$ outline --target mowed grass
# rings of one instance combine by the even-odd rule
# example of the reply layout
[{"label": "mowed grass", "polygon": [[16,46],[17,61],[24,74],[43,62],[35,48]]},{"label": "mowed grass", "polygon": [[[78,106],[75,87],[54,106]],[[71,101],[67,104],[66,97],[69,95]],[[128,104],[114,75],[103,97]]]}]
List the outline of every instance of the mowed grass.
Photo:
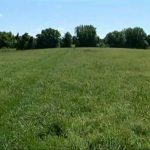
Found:
[{"label": "mowed grass", "polygon": [[74,48],[72,49],[51,49],[23,51],[14,51],[0,52],[0,149],[13,150],[67,150],[150,150],[150,51],[142,50],[118,49],[104,49],[88,48],[78,49]]}]

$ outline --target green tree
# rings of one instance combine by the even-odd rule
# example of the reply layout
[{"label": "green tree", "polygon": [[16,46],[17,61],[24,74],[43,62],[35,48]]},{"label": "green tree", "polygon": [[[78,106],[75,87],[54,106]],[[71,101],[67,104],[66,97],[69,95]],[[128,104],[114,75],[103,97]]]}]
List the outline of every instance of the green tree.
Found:
[{"label": "green tree", "polygon": [[148,46],[147,35],[143,29],[138,27],[134,27],[136,28],[129,28],[124,30],[123,32],[125,33],[126,41],[125,47],[130,48],[142,48],[146,49]]},{"label": "green tree", "polygon": [[78,40],[76,36],[74,36],[73,35],[72,40],[73,45],[77,46],[78,44]]},{"label": "green tree", "polygon": [[17,45],[16,48],[21,50],[34,49],[36,48],[36,39],[28,34],[29,33],[26,33],[21,36],[17,35],[16,37],[17,41]]},{"label": "green tree", "polygon": [[68,32],[67,32],[62,39],[62,47],[71,47],[72,43],[72,35]]},{"label": "green tree", "polygon": [[100,47],[106,47],[104,45],[104,41],[98,36],[97,35],[97,40],[96,41],[97,45],[95,46]]},{"label": "green tree", "polygon": [[150,35],[147,36],[147,41],[150,47]]},{"label": "green tree", "polygon": [[37,48],[54,48],[59,46],[60,44],[60,37],[61,35],[59,31],[57,30],[55,30],[50,28],[48,29],[42,30],[41,34],[38,34],[37,37]]},{"label": "green tree", "polygon": [[82,26],[77,26],[75,29],[75,31],[77,39],[78,43],[77,41],[77,46],[80,47],[96,47],[97,41],[97,37],[96,28],[94,26],[90,25],[80,25]]},{"label": "green tree", "polygon": [[7,48],[15,48],[16,44],[16,40],[14,35],[10,32],[0,32],[0,48],[6,47]]},{"label": "green tree", "polygon": [[113,31],[115,32],[108,33],[105,38],[104,40],[106,45],[109,45],[111,47],[115,47],[120,48],[125,46],[126,38],[125,39],[125,34],[123,32]]}]

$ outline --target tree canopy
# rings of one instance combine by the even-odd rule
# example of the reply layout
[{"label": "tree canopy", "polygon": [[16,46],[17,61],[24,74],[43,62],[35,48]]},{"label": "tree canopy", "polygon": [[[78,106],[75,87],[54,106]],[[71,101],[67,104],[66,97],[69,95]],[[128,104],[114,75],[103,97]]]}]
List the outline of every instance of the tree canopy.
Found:
[{"label": "tree canopy", "polygon": [[114,31],[115,32],[108,33],[105,38],[105,40],[104,40],[106,44],[107,44],[111,47],[115,47],[119,48],[124,47],[126,42],[126,38],[124,32]]},{"label": "tree canopy", "polygon": [[125,34],[126,38],[126,42],[125,46],[128,48],[144,48],[144,49],[148,47],[147,36],[145,32],[142,28],[136,27],[134,28],[130,28],[126,29],[123,31]]},{"label": "tree canopy", "polygon": [[21,36],[18,35],[16,36],[17,42],[16,48],[19,49],[25,50],[28,49],[35,49],[36,47],[36,39],[28,34],[29,33],[26,33]]},{"label": "tree canopy", "polygon": [[60,44],[60,39],[61,35],[59,31],[51,28],[43,30],[42,30],[41,34],[39,34],[35,37],[37,37],[37,48],[55,48],[59,46]]},{"label": "tree canopy", "polygon": [[130,48],[135,48],[139,49],[141,48],[145,49],[148,48],[149,44],[148,42],[148,38],[145,32],[142,28],[136,27],[134,28],[128,28],[123,30],[119,32],[120,31],[115,31],[107,34],[105,38],[105,44],[109,45],[111,47]]},{"label": "tree canopy", "polygon": [[78,47],[96,47],[97,41],[97,37],[96,28],[94,26],[90,25],[80,25],[82,26],[77,26],[75,29],[76,36],[78,41],[77,44]]},{"label": "tree canopy", "polygon": [[0,48],[6,47],[7,48],[15,48],[16,44],[16,40],[14,35],[10,32],[0,32]]},{"label": "tree canopy", "polygon": [[62,37],[61,46],[64,47],[71,47],[72,43],[72,35],[68,32],[66,33],[65,34],[63,38]]},{"label": "tree canopy", "polygon": [[70,47],[73,45],[72,44],[77,47],[107,47],[126,48],[130,48],[145,49],[149,47],[150,47],[150,35],[147,35],[143,29],[139,27],[123,29],[122,31],[114,31],[107,34],[104,39],[102,39],[97,35],[96,28],[92,25],[80,25],[75,28],[75,35],[72,36],[70,32],[66,32],[64,36],[62,38],[59,31],[55,29],[50,28],[42,30],[40,34],[37,34],[35,38],[27,33],[26,33],[20,36],[18,33],[15,37],[11,32],[0,32],[0,48],[6,47],[7,48],[14,48],[22,50],[30,49],[47,48],[66,47]]}]

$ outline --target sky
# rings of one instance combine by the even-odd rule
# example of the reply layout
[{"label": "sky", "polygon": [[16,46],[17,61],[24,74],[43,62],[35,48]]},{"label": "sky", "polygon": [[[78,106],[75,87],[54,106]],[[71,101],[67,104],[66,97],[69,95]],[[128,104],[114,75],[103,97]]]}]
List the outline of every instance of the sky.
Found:
[{"label": "sky", "polygon": [[35,36],[36,34],[40,33],[42,29],[48,28],[52,28],[57,29],[63,34],[68,31],[74,34],[74,28],[79,25],[84,24],[82,25],[87,25],[91,24],[95,26],[97,30],[98,35],[102,38],[109,32],[116,30],[121,30],[128,27],[143,27],[147,34],[150,34],[150,0],[0,0],[0,31],[10,31],[15,34],[19,33],[20,34],[27,32],[31,35]]}]

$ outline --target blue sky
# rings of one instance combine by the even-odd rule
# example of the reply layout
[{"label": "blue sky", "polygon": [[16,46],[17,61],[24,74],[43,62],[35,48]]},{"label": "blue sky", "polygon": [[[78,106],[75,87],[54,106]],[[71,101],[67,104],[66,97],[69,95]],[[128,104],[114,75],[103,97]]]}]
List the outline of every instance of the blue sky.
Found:
[{"label": "blue sky", "polygon": [[59,30],[63,34],[68,31],[74,34],[74,29],[77,25],[86,24],[91,24],[95,26],[100,37],[104,37],[108,32],[115,30],[120,30],[124,28],[131,27],[139,26],[145,29],[146,33],[150,35],[150,0],[0,0],[0,31],[11,31],[15,34],[18,33],[23,34],[25,31],[32,35],[36,35],[38,33],[43,29],[51,27]]}]

